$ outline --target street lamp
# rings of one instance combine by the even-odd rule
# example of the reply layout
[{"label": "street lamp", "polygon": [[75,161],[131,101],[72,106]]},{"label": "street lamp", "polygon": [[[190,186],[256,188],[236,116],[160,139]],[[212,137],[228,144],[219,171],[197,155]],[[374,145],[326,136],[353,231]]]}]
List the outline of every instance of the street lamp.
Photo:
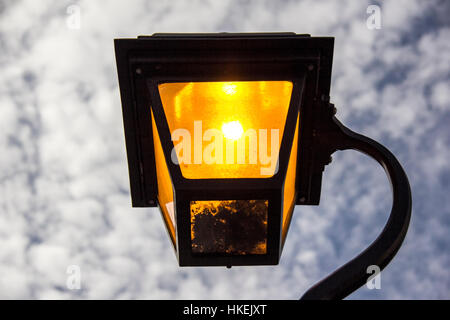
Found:
[{"label": "street lamp", "polygon": [[374,141],[352,132],[334,118],[335,108],[329,101],[329,96],[334,38],[328,37],[313,37],[291,33],[220,34],[157,34],[130,39],[115,39],[115,46],[124,122],[132,201],[134,207],[159,207],[177,256],[180,266],[278,265],[295,205],[319,205],[322,173],[335,150],[357,149],[373,157],[385,167],[393,187],[394,201],[391,217],[379,238],[363,253],[307,292],[304,298],[342,298],[361,286],[367,277],[366,267],[377,264],[381,269],[392,259],[402,242],[408,227],[411,209],[411,198],[408,180],[399,163],[389,151]]}]

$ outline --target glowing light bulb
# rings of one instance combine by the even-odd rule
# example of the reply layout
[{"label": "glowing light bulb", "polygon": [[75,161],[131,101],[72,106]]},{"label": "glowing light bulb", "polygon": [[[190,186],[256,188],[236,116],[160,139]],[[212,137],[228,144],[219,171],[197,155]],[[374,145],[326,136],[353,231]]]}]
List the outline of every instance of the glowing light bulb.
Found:
[{"label": "glowing light bulb", "polygon": [[231,83],[227,82],[222,85],[222,90],[228,95],[234,95],[236,92],[236,84]]},{"label": "glowing light bulb", "polygon": [[224,123],[222,126],[222,131],[226,139],[235,140],[239,139],[242,135],[244,131],[242,126],[239,121],[232,121],[230,122]]}]

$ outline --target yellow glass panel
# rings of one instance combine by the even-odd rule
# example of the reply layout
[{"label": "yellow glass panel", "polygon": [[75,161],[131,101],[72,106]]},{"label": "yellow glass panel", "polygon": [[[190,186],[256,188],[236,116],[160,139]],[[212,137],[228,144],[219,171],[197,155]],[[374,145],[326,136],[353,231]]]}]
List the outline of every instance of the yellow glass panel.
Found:
[{"label": "yellow glass panel", "polygon": [[152,120],[152,126],[154,146],[156,171],[157,175],[158,195],[158,201],[163,214],[164,221],[169,231],[169,233],[174,244],[175,244],[175,221],[174,212],[173,191],[173,187],[172,183],[160,140],[153,113],[151,114]]},{"label": "yellow glass panel", "polygon": [[225,178],[267,178],[273,176],[277,171],[278,155],[293,87],[292,82],[288,81],[240,81],[238,82],[200,82],[166,83],[158,86],[163,106],[171,133],[182,174],[185,178],[192,179]]},{"label": "yellow glass panel", "polygon": [[223,253],[233,255],[260,254],[266,254],[267,250],[267,234],[268,200],[220,200],[216,201],[190,201],[191,221],[191,240],[193,253]]},{"label": "yellow glass panel", "polygon": [[298,141],[299,119],[297,116],[296,127],[291,151],[284,186],[283,206],[282,233],[283,242],[286,236],[294,208],[295,204],[296,192],[295,188],[296,176],[297,161]]}]

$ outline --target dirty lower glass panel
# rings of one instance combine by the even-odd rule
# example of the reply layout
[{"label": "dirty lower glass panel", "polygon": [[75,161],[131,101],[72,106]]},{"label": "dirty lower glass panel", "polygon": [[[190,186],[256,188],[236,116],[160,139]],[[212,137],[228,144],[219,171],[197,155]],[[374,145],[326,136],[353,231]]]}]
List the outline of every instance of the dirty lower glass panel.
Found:
[{"label": "dirty lower glass panel", "polygon": [[263,254],[267,254],[267,230],[268,208],[268,200],[220,200],[216,201],[190,201],[191,223],[191,231],[192,253],[223,253],[232,255]]}]

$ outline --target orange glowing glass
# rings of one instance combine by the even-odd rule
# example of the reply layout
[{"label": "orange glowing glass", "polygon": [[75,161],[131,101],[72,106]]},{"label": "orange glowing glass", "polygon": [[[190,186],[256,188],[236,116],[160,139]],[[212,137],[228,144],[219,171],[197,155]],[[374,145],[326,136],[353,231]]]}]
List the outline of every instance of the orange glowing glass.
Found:
[{"label": "orange glowing glass", "polygon": [[283,203],[282,233],[282,241],[284,241],[286,237],[293,211],[294,211],[296,195],[296,190],[295,186],[296,180],[297,156],[298,142],[299,118],[297,116],[297,120],[292,147],[290,154],[287,171],[284,184]]},{"label": "orange glowing glass", "polygon": [[278,156],[291,97],[293,85],[291,81],[238,81],[236,82],[198,82],[166,83],[158,85],[160,96],[171,134],[182,175],[188,179],[241,178],[267,178],[273,176],[278,170]]},{"label": "orange glowing glass", "polygon": [[158,202],[163,215],[164,220],[174,245],[176,240],[175,231],[175,214],[173,196],[173,186],[163,151],[161,142],[156,125],[153,113],[151,113],[152,119],[152,127],[154,144],[155,160],[157,171],[158,198]]}]

